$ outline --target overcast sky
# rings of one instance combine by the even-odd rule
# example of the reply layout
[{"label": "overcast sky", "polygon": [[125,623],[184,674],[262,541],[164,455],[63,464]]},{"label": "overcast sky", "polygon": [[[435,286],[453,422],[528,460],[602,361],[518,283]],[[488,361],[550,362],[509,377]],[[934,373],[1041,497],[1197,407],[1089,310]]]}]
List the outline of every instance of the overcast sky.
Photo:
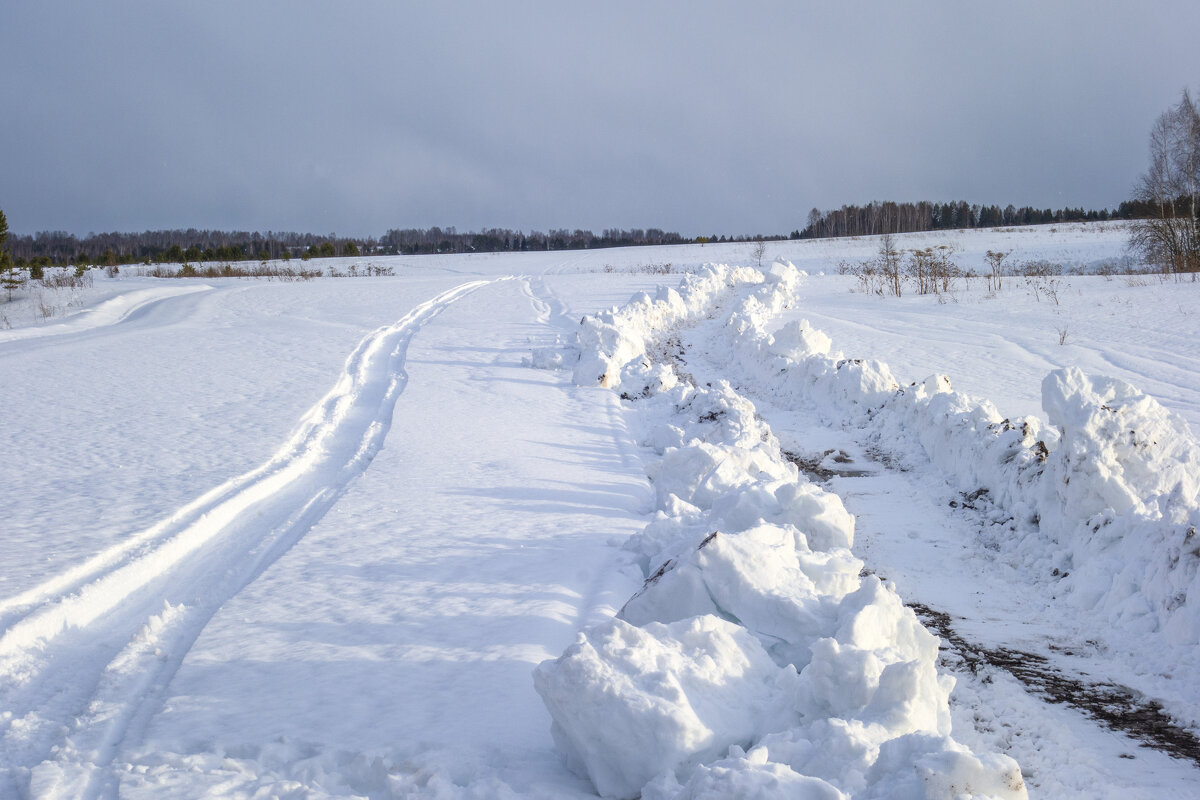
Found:
[{"label": "overcast sky", "polygon": [[1145,167],[1149,126],[1187,87],[1200,88],[1200,2],[1110,2],[945,2],[813,3],[493,2],[454,3],[257,1],[129,2],[5,0],[0,21],[0,205],[15,233],[60,229],[76,233],[188,227],[377,235],[396,227],[553,228],[659,227],[688,235],[784,233],[802,226],[808,210],[879,200],[951,200],[1046,207],[1115,207]]}]

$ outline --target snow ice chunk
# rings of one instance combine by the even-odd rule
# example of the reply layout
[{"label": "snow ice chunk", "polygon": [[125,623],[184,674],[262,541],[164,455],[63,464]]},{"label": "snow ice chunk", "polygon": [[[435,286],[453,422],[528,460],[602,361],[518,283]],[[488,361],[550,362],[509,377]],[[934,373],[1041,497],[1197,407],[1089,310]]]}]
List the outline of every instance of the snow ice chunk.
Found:
[{"label": "snow ice chunk", "polygon": [[781,522],[790,523],[805,532],[810,546],[815,550],[849,549],[853,545],[855,524],[854,517],[846,509],[839,496],[824,490],[812,483],[789,482],[780,486],[775,495],[781,507]]},{"label": "snow ice chunk", "polygon": [[913,734],[888,741],[881,746],[878,758],[868,774],[870,788],[859,796],[867,800],[958,800],[974,798],[981,800],[1025,800],[1028,796],[1019,766],[1012,758],[997,754],[975,754],[946,737]]},{"label": "snow ice chunk", "polygon": [[835,630],[841,598],[859,588],[861,562],[847,551],[812,553],[802,533],[790,526],[763,525],[736,534],[710,533],[696,549],[664,566],[621,611],[621,617],[631,623],[670,622],[700,614],[715,614],[736,621],[760,638],[780,663],[803,667],[809,659],[809,644]]},{"label": "snow ice chunk", "polygon": [[859,589],[845,597],[839,610],[838,640],[844,643],[889,653],[889,660],[934,660],[937,656],[939,640],[925,629],[911,609],[905,607],[897,594],[885,586],[877,577],[869,575],[864,578]]},{"label": "snow ice chunk", "polygon": [[861,722],[836,718],[818,718],[807,724],[763,737],[757,750],[766,751],[769,761],[788,765],[795,772],[820,778],[829,782],[844,792],[852,794],[866,787],[866,774],[878,755],[880,736],[887,736],[876,727],[869,728]]},{"label": "snow ice chunk", "polygon": [[1200,639],[1200,606],[1191,601],[1200,596],[1200,550],[1193,541],[1200,522],[1200,447],[1185,421],[1127,383],[1109,378],[1088,376],[1075,367],[1051,372],[1043,382],[1043,405],[1052,424],[1061,430],[1060,442],[1047,459],[1040,503],[1042,529],[1052,535],[1063,549],[1057,561],[1070,571],[1063,582],[1076,606],[1101,612],[1107,621],[1127,627],[1162,631],[1167,640],[1177,644],[1193,644]]},{"label": "snow ice chunk", "polygon": [[727,800],[732,797],[741,800],[848,800],[847,796],[829,783],[821,779],[799,774],[785,765],[763,760],[758,754],[766,754],[761,748],[744,757],[733,757],[698,767],[682,787],[671,774],[646,787],[641,800]]},{"label": "snow ice chunk", "polygon": [[743,531],[765,522],[780,525],[791,525],[803,532],[812,550],[825,551],[852,547],[854,533],[854,517],[846,509],[839,496],[807,481],[802,482],[790,477],[784,480],[764,481],[746,485],[713,501],[710,509],[714,526],[729,532]]},{"label": "snow ice chunk", "polygon": [[936,666],[939,640],[920,625],[911,609],[905,608],[895,593],[885,588],[873,575],[863,579],[861,589],[845,597],[838,611],[839,623],[835,637],[821,639],[812,644],[812,659],[800,674],[813,715],[857,719],[881,726],[893,736],[919,731],[948,735],[950,728],[948,698],[954,679],[938,677]]},{"label": "snow ice chunk", "polygon": [[651,363],[644,359],[632,361],[621,370],[620,381],[623,396],[633,398],[650,397],[669,390],[680,384],[675,369],[667,365]]},{"label": "snow ice chunk", "polygon": [[666,625],[654,623],[639,628],[617,619],[585,631],[559,659],[543,662],[534,672],[535,687],[552,715],[554,739],[571,764],[585,772],[602,796],[633,799],[647,782],[666,771],[686,770],[724,756],[732,745],[747,746],[766,733],[786,729],[800,720],[795,710],[796,671],[777,667],[755,638],[738,625],[706,615]]},{"label": "snow ice chunk", "polygon": [[661,506],[668,494],[672,494],[700,508],[709,508],[716,499],[734,490],[763,479],[770,480],[794,479],[796,468],[774,456],[769,449],[761,446],[746,448],[698,442],[685,447],[668,450],[657,464],[649,470]]},{"label": "snow ice chunk", "polygon": [[799,361],[814,355],[825,356],[829,354],[832,343],[831,338],[823,332],[813,328],[806,318],[787,323],[770,338],[769,351],[773,354]]},{"label": "snow ice chunk", "polygon": [[532,350],[530,356],[523,358],[523,365],[537,369],[554,370],[561,368],[564,363],[563,352],[561,348],[539,348]]},{"label": "snow ice chunk", "polygon": [[928,377],[922,384],[924,395],[930,397],[937,394],[953,392],[949,376],[935,374]]},{"label": "snow ice chunk", "polygon": [[1195,509],[1200,488],[1200,449],[1185,420],[1127,383],[1111,378],[1089,377],[1076,367],[1052,371],[1043,381],[1043,407],[1052,423],[1062,431],[1062,440],[1054,455],[1059,479],[1054,483],[1068,518],[1084,520],[1109,507],[1119,514],[1136,511],[1157,517],[1165,514],[1167,502],[1176,502]]},{"label": "snow ice chunk", "polygon": [[759,482],[744,487],[740,490],[723,496],[714,501],[711,508],[711,518],[717,527],[729,532],[736,532],[746,530],[767,521],[777,522],[782,513],[782,507],[776,496],[776,491],[782,486],[790,486],[791,482]]},{"label": "snow ice chunk", "polygon": [[899,385],[886,364],[876,360],[845,359],[837,362],[834,374],[834,390],[839,399],[869,406],[879,406],[899,389]]}]

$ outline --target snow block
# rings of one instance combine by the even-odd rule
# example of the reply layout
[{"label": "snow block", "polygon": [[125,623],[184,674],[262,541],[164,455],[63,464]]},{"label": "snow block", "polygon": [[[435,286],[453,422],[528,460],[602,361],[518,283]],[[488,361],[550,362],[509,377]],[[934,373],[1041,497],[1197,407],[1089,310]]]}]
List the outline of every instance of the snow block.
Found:
[{"label": "snow block", "polygon": [[1171,505],[1195,508],[1200,490],[1200,449],[1186,421],[1131,385],[1113,378],[1089,377],[1076,367],[1053,371],[1043,381],[1043,407],[1051,423],[1062,431],[1062,441],[1055,453],[1054,488],[1069,519],[1084,520],[1108,508],[1119,514],[1134,512],[1160,518],[1168,515]]},{"label": "snow block", "polygon": [[735,620],[756,635],[781,665],[790,664],[803,669],[810,656],[809,646],[835,625],[840,598],[859,588],[862,562],[845,550],[818,554],[810,550],[803,534],[792,526],[763,525],[736,534],[712,533],[688,554],[665,565],[621,611],[620,617],[638,626],[654,622],[670,622],[699,614],[712,614]]},{"label": "snow block", "polygon": [[828,335],[813,328],[807,320],[801,319],[787,324],[770,337],[768,348],[772,354],[783,356],[798,361],[815,355],[828,356],[833,342]]},{"label": "snow block", "polygon": [[621,385],[621,372],[626,365],[642,357],[652,337],[691,317],[697,316],[732,288],[744,283],[761,283],[763,274],[749,268],[720,265],[707,265],[696,273],[685,276],[677,289],[659,289],[653,298],[645,292],[636,293],[625,306],[582,318],[577,335],[578,360],[574,370],[574,380],[579,385],[615,388]]},{"label": "snow block", "polygon": [[798,721],[793,699],[798,678],[793,670],[780,670],[753,636],[739,626],[709,615],[665,625],[652,622],[641,629],[618,619],[586,631],[559,659],[541,663],[534,673],[534,684],[554,719],[553,735],[570,763],[582,768],[603,797],[636,798],[645,784],[660,774],[718,759],[733,745],[747,745],[763,732],[784,729]]},{"label": "snow block", "polygon": [[1171,643],[1187,645],[1200,642],[1200,520],[1200,447],[1184,420],[1129,384],[1111,378],[1090,377],[1074,367],[1050,373],[1043,382],[1043,405],[1052,423],[1061,429],[1061,442],[1048,458],[1041,500],[1043,529],[1054,535],[1072,572],[1066,582],[1077,605],[1102,611],[1112,622],[1162,630]]},{"label": "snow block", "polygon": [[878,757],[868,773],[869,789],[858,796],[866,800],[957,800],[961,798],[976,798],[980,800],[1023,800],[1027,793],[1019,766],[1010,758],[996,754],[977,755],[945,737],[915,734],[890,740],[881,745]]},{"label": "snow block", "polygon": [[786,765],[767,761],[765,748],[757,748],[749,754],[722,760],[697,768],[683,786],[672,776],[668,776],[647,786],[642,795],[642,800],[726,800],[733,798],[748,800],[848,800],[848,796],[826,781],[797,773]]},{"label": "snow block", "polygon": [[768,480],[795,478],[795,467],[772,457],[767,448],[757,447],[751,449],[698,442],[688,446],[668,450],[650,475],[662,505],[669,494],[703,509],[709,508],[719,498],[737,489],[758,482],[764,475]]}]

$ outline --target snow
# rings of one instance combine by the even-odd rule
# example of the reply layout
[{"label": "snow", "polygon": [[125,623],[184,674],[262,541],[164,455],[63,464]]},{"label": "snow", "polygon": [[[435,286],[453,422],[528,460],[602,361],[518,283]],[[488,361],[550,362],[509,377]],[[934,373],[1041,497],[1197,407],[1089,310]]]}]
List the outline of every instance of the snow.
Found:
[{"label": "snow", "polygon": [[[978,279],[943,298],[862,295],[837,264],[873,256],[877,240],[770,242],[760,264],[747,243],[608,251],[360,259],[393,268],[396,275],[286,283],[231,279],[173,282],[124,271],[72,296],[68,316],[42,320],[25,298],[7,307],[0,337],[0,478],[6,505],[0,536],[0,797],[647,797],[1156,797],[1194,794],[1198,766],[1044,698],[996,665],[967,666],[973,652],[1022,651],[1069,678],[1118,684],[1163,707],[1183,731],[1200,728],[1194,550],[1187,532],[1197,521],[1197,285],[1118,276],[1062,275],[1056,302],[1016,277],[992,293]],[[953,245],[958,263],[979,269],[988,248],[1089,273],[1126,258],[1120,224],[899,236],[901,247]],[[950,642],[923,609],[945,612],[957,638]]]},{"label": "snow", "polygon": [[[762,747],[784,777],[821,778],[806,785],[829,794],[917,793],[931,783],[954,795],[972,785],[981,797],[1026,797],[1018,764],[999,754],[985,754],[986,764],[950,739],[949,693],[953,683],[936,674],[938,641],[877,577],[860,577],[861,564],[845,547],[852,539],[852,522],[835,495],[809,493],[809,503],[795,503],[800,476],[751,407],[724,382],[705,388],[689,382],[626,380],[661,370],[644,357],[649,336],[706,313],[739,284],[753,289],[723,328],[741,339],[755,319],[772,316],[787,304],[801,276],[791,265],[777,265],[766,273],[714,266],[683,282],[678,292],[636,296],[621,312],[597,323],[584,319],[580,363],[605,364],[606,371],[576,370],[576,380],[611,386],[656,386],[659,402],[651,404],[649,425],[670,426],[680,434],[649,473],[656,487],[659,516],[646,543],[635,537],[631,547],[641,555],[645,584],[613,621],[587,630],[559,659],[540,664],[535,683],[554,719],[555,737],[570,763],[585,771],[602,795],[627,798],[643,795],[652,780],[666,797],[672,780],[683,780],[678,796],[686,796],[695,770],[740,749]],[[808,742],[803,766],[788,763],[791,747],[772,754],[770,736]],[[814,554],[804,532],[814,526],[824,534],[833,518],[843,530],[817,538],[843,547]],[[814,725],[846,733],[835,750],[810,732]],[[788,508],[788,523],[737,525]],[[821,776],[807,774],[813,749],[820,750]],[[677,532],[663,549],[659,529],[673,521]],[[588,336],[589,325],[618,328],[613,336]],[[682,428],[693,420],[711,423],[689,434]],[[762,515],[743,508],[762,502]],[[735,768],[758,771],[747,761]],[[719,410],[698,414],[698,405]],[[900,744],[914,736],[921,745]]]}]

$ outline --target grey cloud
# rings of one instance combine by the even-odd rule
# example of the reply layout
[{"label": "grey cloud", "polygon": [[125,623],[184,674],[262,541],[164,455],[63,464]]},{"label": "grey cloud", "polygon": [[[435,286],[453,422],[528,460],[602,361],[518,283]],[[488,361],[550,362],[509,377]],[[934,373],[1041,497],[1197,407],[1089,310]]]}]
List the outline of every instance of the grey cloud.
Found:
[{"label": "grey cloud", "polygon": [[15,232],[60,228],[77,232],[192,226],[375,234],[396,226],[552,228],[654,226],[690,233],[786,232],[801,225],[808,209],[881,199],[951,199],[1046,206],[1113,206],[1124,198],[1144,163],[1148,127],[1185,86],[1200,80],[1200,54],[1190,40],[1200,18],[1196,4],[1009,3],[984,10],[975,4],[676,3],[672,4],[206,2],[31,3],[17,0],[0,30],[0,99],[8,118],[0,130],[0,202]]}]

